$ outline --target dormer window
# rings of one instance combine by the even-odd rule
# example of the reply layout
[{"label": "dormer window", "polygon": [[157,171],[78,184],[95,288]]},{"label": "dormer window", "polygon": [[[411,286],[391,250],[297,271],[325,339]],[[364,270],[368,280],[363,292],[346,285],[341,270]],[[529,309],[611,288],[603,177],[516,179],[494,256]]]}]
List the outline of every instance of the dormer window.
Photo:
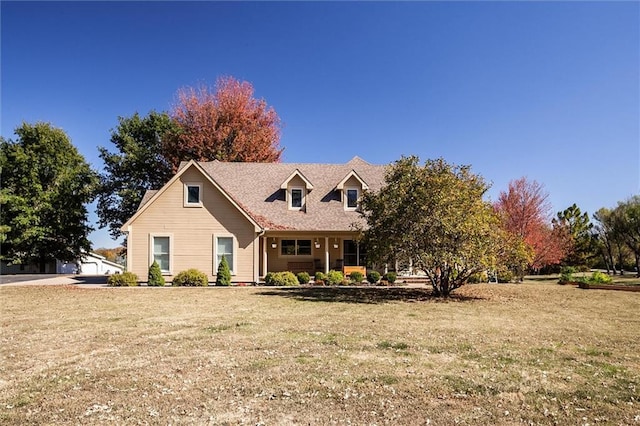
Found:
[{"label": "dormer window", "polygon": [[202,207],[202,183],[184,183],[184,207]]},{"label": "dormer window", "polygon": [[345,211],[353,211],[357,210],[361,194],[363,190],[367,190],[369,188],[367,184],[358,174],[355,170],[352,170],[337,184],[335,189],[341,192],[341,193]]},{"label": "dormer window", "polygon": [[348,210],[356,210],[358,206],[359,196],[359,190],[356,188],[345,188],[346,199],[346,203],[345,208]]},{"label": "dormer window", "polygon": [[303,207],[304,203],[304,188],[299,187],[299,188],[290,188],[290,194],[289,198],[290,202],[289,208],[292,210],[299,210]]},{"label": "dormer window", "polygon": [[286,191],[287,202],[289,210],[301,210],[305,207],[306,196],[313,188],[313,186],[309,180],[297,169],[293,171],[281,185],[280,188]]}]

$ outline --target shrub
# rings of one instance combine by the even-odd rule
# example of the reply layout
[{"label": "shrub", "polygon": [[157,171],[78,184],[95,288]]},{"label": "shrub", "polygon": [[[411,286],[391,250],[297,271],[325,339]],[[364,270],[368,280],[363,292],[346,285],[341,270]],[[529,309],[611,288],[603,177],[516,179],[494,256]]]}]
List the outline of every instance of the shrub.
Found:
[{"label": "shrub", "polygon": [[320,284],[320,283],[324,284],[327,279],[327,275],[322,272],[316,272],[314,279],[315,283]]},{"label": "shrub", "polygon": [[264,276],[265,285],[270,286],[275,285],[274,282],[274,274],[273,272],[269,272]]},{"label": "shrub", "polygon": [[329,285],[339,285],[343,282],[344,278],[344,275],[339,271],[334,270],[330,270],[328,274],[327,275],[326,280]]},{"label": "shrub", "polygon": [[497,272],[497,279],[499,283],[509,283],[513,281],[514,276],[513,272],[507,269],[502,269]]},{"label": "shrub", "polygon": [[297,279],[300,285],[301,284],[308,284],[310,281],[310,277],[309,273],[305,272],[301,272],[297,274]]},{"label": "shrub", "polygon": [[231,286],[231,275],[228,263],[226,260],[223,254],[217,270],[216,281],[216,286]]},{"label": "shrub", "polygon": [[360,284],[363,280],[364,276],[361,272],[357,271],[355,271],[350,274],[350,278],[352,282]]},{"label": "shrub", "polygon": [[490,280],[486,271],[482,271],[484,272],[480,272],[472,274],[467,281],[467,282],[471,284],[478,283],[487,282]]},{"label": "shrub", "polygon": [[165,280],[162,275],[160,267],[158,263],[154,259],[154,261],[149,268],[147,286],[165,286]]},{"label": "shrub", "polygon": [[172,286],[208,286],[208,278],[206,274],[194,268],[179,272],[173,279]]},{"label": "shrub", "polygon": [[560,274],[560,278],[558,282],[560,284],[564,284],[575,281],[573,275],[576,271],[576,269],[570,266],[566,266],[561,268]]},{"label": "shrub", "polygon": [[592,275],[589,279],[589,283],[594,283],[607,284],[612,282],[612,278],[608,275],[604,273],[597,271],[592,274]]},{"label": "shrub", "polygon": [[138,279],[137,275],[131,272],[125,272],[123,273],[110,275],[107,281],[108,286],[116,287],[121,286],[137,286]]},{"label": "shrub", "polygon": [[370,284],[374,284],[378,282],[379,281],[381,277],[380,273],[374,270],[367,273],[367,280]]},{"label": "shrub", "polygon": [[393,272],[389,272],[384,275],[384,279],[390,283],[390,284],[394,284],[396,282],[397,278],[397,273]]},{"label": "shrub", "polygon": [[265,284],[271,286],[295,286],[299,284],[298,278],[292,272],[286,271],[288,272],[270,272],[265,275]]}]

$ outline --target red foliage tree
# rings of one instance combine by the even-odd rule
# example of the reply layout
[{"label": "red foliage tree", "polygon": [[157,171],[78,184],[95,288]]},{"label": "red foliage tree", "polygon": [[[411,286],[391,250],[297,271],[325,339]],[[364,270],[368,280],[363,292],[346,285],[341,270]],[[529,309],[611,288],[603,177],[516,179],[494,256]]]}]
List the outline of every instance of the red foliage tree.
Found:
[{"label": "red foliage tree", "polygon": [[163,142],[164,156],[172,165],[175,171],[181,162],[192,159],[203,161],[215,160],[233,162],[279,162],[283,150],[279,146],[281,130],[281,121],[274,109],[268,106],[263,99],[258,100],[253,97],[254,89],[250,82],[241,82],[231,77],[222,77],[217,80],[214,93],[205,85],[196,88],[188,87],[179,89],[177,93],[177,102],[171,113],[171,117],[179,127],[179,131],[168,135]]},{"label": "red foliage tree", "polygon": [[536,181],[529,181],[524,177],[510,182],[507,191],[501,192],[497,201],[494,206],[501,220],[502,226],[506,231],[521,238],[533,251],[533,259],[530,264],[530,268],[537,269],[545,266],[559,263],[566,253],[568,246],[568,237],[564,228],[551,226],[551,205],[548,199],[548,194],[542,185]]}]

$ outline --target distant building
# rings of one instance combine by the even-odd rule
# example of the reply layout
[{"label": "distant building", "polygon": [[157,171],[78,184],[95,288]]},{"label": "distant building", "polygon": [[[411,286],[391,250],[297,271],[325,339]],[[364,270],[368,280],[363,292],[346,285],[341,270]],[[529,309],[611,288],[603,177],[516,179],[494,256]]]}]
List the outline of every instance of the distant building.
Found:
[{"label": "distant building", "polygon": [[[50,274],[60,274],[99,275],[105,275],[117,273],[121,273],[125,270],[123,266],[108,260],[104,257],[95,253],[90,252],[77,261],[73,262],[67,262],[58,260],[48,262],[45,266],[45,273]],[[39,265],[34,263],[30,264],[9,264],[3,260],[0,266],[0,273],[4,275],[15,274],[36,274],[40,273]]]}]

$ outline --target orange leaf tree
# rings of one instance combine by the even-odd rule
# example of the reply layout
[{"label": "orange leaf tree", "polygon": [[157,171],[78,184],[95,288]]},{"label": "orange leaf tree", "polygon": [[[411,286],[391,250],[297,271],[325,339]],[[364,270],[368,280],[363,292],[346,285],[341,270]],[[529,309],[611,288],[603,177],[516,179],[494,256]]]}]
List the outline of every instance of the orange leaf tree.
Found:
[{"label": "orange leaf tree", "polygon": [[240,82],[232,77],[222,77],[217,80],[214,93],[206,86],[202,85],[197,88],[187,87],[180,89],[177,93],[177,102],[170,114],[179,130],[166,137],[163,144],[165,158],[169,161],[176,171],[181,161],[193,159],[200,161],[210,161],[214,160],[234,162],[276,162],[280,160],[283,149],[278,146],[281,132],[281,121],[273,108],[268,106],[263,99],[255,99],[253,86],[247,81]]},{"label": "orange leaf tree", "polygon": [[510,234],[522,240],[534,252],[529,264],[532,269],[537,270],[545,266],[557,264],[563,259],[568,247],[568,237],[564,228],[560,227],[554,227],[550,226],[551,206],[548,200],[548,194],[542,185],[536,181],[530,181],[523,177],[509,183],[508,190],[501,192],[497,202],[493,205],[500,218],[503,229]]}]

